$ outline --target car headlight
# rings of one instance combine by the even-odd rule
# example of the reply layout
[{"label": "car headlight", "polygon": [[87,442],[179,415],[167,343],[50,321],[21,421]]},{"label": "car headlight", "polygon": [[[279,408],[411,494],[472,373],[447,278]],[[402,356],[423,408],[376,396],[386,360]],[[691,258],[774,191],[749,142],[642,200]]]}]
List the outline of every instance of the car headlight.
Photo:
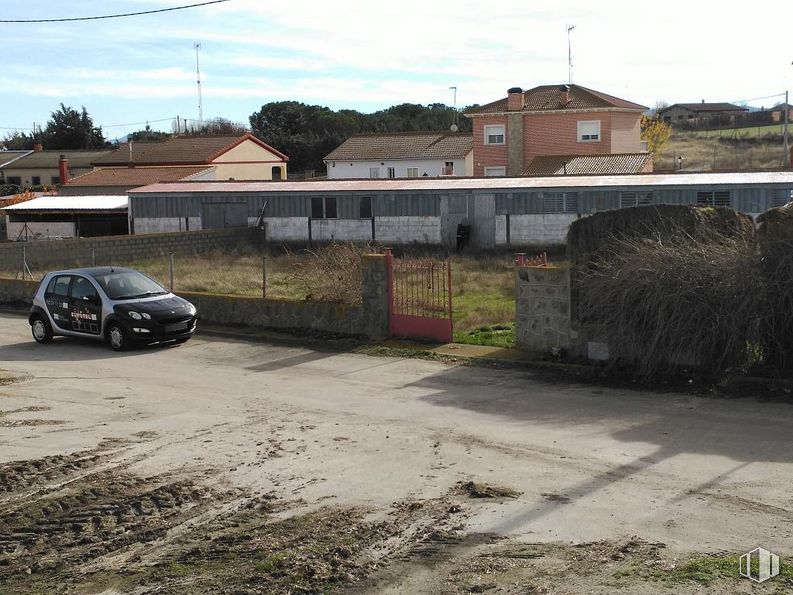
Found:
[{"label": "car headlight", "polygon": [[139,320],[143,317],[138,312],[134,311],[129,311],[128,314],[132,319],[137,320]]},{"label": "car headlight", "polygon": [[151,316],[147,313],[144,312],[141,314],[144,319],[149,320],[151,319]]}]

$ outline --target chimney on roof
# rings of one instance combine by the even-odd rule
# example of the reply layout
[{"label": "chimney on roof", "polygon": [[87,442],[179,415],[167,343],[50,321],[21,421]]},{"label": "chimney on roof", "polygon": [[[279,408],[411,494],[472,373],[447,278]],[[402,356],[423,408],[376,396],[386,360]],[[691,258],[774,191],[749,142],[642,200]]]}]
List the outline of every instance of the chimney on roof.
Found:
[{"label": "chimney on roof", "polygon": [[507,105],[507,111],[521,111],[524,106],[524,99],[523,92],[522,88],[518,87],[513,87],[508,90]]},{"label": "chimney on roof", "polygon": [[560,94],[560,106],[565,107],[571,102],[570,95],[570,85],[563,85],[559,88]]},{"label": "chimney on roof", "polygon": [[705,102],[704,98],[703,100],[702,98],[701,103],[704,104]]},{"label": "chimney on roof", "polygon": [[68,161],[65,155],[61,153],[59,160],[59,180],[61,185],[67,184],[69,180]]},{"label": "chimney on roof", "polygon": [[39,142],[37,142],[33,144],[33,151],[36,152],[42,152],[43,150],[43,145]]}]

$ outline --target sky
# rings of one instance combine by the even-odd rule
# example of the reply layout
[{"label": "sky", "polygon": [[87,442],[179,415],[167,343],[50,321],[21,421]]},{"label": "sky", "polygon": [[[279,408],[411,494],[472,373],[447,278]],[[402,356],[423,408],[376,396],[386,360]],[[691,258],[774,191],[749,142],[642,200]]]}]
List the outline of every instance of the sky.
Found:
[{"label": "sky", "polygon": [[[793,1],[773,0],[755,8],[718,2],[669,0],[652,4],[614,0],[573,0],[542,2],[503,0],[496,2],[406,0],[387,2],[350,0],[318,1],[232,0],[219,4],[151,15],[85,22],[33,24],[0,24],[3,51],[0,66],[0,137],[12,130],[29,131],[35,122],[43,126],[60,104],[85,108],[110,139],[141,129],[148,120],[153,129],[170,130],[175,117],[198,119],[195,42],[199,42],[204,118],[221,117],[243,123],[266,102],[288,100],[369,112],[402,103],[453,103],[456,85],[458,107],[501,99],[509,88],[565,83],[568,79],[568,25],[576,25],[570,34],[574,83],[653,107],[659,102],[729,101],[769,107],[784,100],[779,94],[793,87],[793,38],[788,31],[793,18]],[[0,20],[93,16],[182,6],[201,0],[1,0]]]}]

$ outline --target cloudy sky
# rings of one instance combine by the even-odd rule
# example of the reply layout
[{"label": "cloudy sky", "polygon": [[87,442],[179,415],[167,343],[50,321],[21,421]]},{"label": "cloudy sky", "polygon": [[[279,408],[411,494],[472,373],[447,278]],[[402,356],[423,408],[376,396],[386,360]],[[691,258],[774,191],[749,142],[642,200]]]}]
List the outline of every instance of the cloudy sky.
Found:
[{"label": "cloudy sky", "polygon": [[[784,98],[771,97],[793,86],[793,38],[789,33],[793,15],[793,2],[782,0],[757,6],[674,0],[651,4],[612,0],[575,0],[540,2],[509,0],[487,3],[459,0],[454,2],[350,0],[314,1],[230,0],[226,3],[154,15],[76,23],[0,24],[3,49],[0,76],[0,133],[45,123],[59,103],[85,108],[111,139],[143,127],[134,123],[150,121],[154,128],[169,129],[174,116],[198,118],[193,42],[199,40],[205,117],[224,117],[242,123],[265,102],[285,100],[370,111],[400,103],[452,103],[451,86],[458,86],[457,106],[488,102],[505,96],[507,87],[565,83],[568,77],[566,24],[576,24],[572,34],[573,82],[650,106],[657,102],[746,101],[750,105],[771,106]],[[186,5],[201,0],[1,0],[0,20],[104,15]]]}]

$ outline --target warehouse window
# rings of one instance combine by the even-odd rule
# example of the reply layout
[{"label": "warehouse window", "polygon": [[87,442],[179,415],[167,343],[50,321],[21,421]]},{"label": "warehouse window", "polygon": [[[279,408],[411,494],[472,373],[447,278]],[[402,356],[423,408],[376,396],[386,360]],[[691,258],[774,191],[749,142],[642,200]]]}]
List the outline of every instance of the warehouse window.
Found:
[{"label": "warehouse window", "polygon": [[313,197],[311,200],[311,217],[314,219],[333,219],[337,218],[337,205],[335,197],[327,197],[323,198],[319,197]]},{"label": "warehouse window", "polygon": [[647,205],[653,204],[654,200],[653,192],[644,191],[642,192],[620,192],[620,208],[624,208]]},{"label": "warehouse window", "polygon": [[372,217],[372,201],[371,197],[361,197],[359,200],[359,217],[362,219],[367,219]]},{"label": "warehouse window", "polygon": [[543,213],[547,214],[560,213],[578,213],[578,192],[542,192],[543,208]]},{"label": "warehouse window", "polygon": [[727,207],[731,206],[731,198],[730,191],[698,191],[696,197],[696,204],[702,206],[723,206]]}]

